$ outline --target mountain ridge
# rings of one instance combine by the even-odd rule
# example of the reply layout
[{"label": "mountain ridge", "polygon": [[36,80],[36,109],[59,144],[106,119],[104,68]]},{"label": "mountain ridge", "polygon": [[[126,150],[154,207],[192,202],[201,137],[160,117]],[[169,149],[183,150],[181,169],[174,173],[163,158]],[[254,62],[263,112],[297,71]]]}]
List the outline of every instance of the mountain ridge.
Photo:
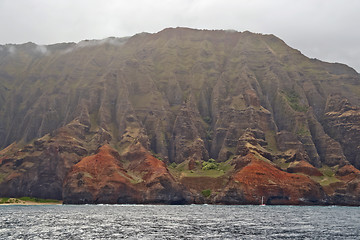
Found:
[{"label": "mountain ridge", "polygon": [[[7,147],[0,152],[0,187],[2,194],[14,196],[26,195],[43,198],[52,197],[74,203],[115,202],[127,201],[140,202],[181,203],[201,202],[218,203],[256,203],[259,197],[251,197],[249,191],[264,195],[274,204],[343,204],[358,205],[360,155],[359,146],[360,75],[345,65],[327,63],[308,58],[273,35],[266,35],[243,32],[200,30],[184,28],[169,28],[154,34],[138,34],[128,38],[109,38],[104,40],[52,45],[52,52],[29,43],[5,55],[0,53],[0,146]],[[121,166],[111,171],[129,172],[130,180],[124,185],[110,185],[111,179],[99,186],[88,180],[96,178],[85,169],[78,177],[70,177],[77,166],[101,149],[105,144],[117,152],[124,166],[115,161],[111,166]],[[255,158],[264,161],[267,170],[289,180],[302,174],[308,177],[298,180],[312,189],[294,191],[296,180],[289,186],[280,180],[269,186],[268,181],[274,182],[266,172],[259,172],[264,178],[257,178],[253,166],[260,166]],[[157,175],[158,168],[147,169],[149,177],[144,177],[138,167],[148,161],[156,161],[151,156],[166,163],[163,177]],[[127,196],[104,195],[110,198],[95,194],[109,188],[132,189]],[[213,194],[205,198],[200,191],[210,180],[215,182]],[[264,187],[261,191],[239,175],[248,175]],[[202,164],[214,166],[214,169],[204,170]],[[215,159],[218,166],[210,164],[208,159]],[[77,180],[85,184],[75,188]],[[132,162],[140,164],[136,168]]]}]

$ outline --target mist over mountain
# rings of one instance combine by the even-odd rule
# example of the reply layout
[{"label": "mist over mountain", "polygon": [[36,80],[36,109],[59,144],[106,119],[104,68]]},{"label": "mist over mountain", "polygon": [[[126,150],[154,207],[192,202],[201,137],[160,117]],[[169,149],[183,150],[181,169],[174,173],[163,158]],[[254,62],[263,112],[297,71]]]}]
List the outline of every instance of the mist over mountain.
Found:
[{"label": "mist over mountain", "polygon": [[265,35],[248,32],[199,30],[183,28],[170,28],[154,34],[142,33],[128,38],[111,38],[41,46],[31,43],[0,46],[0,170],[0,196],[26,196],[63,199],[65,203],[193,203],[258,204],[264,196],[268,204],[329,204],[360,205],[360,76],[354,69],[342,64],[332,64],[308,58],[273,35]]}]

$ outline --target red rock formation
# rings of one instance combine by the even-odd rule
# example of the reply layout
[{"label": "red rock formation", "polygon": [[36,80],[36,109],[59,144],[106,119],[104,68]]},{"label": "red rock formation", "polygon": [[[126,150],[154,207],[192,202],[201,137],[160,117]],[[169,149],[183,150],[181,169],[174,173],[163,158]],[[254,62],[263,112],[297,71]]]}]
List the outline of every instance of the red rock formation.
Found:
[{"label": "red rock formation", "polygon": [[83,158],[79,163],[73,166],[64,183],[64,189],[63,193],[64,199],[64,203],[169,203],[187,203],[184,194],[184,190],[176,183],[163,162],[149,154],[147,150],[138,143],[130,148],[130,150],[124,157],[128,157],[131,161],[126,170],[121,162],[121,158],[117,151],[113,149],[108,145],[104,145],[98,150],[96,154]]},{"label": "red rock formation", "polygon": [[180,183],[175,180],[168,170],[165,163],[151,155],[141,144],[138,143],[130,147],[129,151],[123,156],[127,159],[130,159],[130,163],[128,167],[129,171],[134,172],[137,176],[142,176],[142,180],[140,187],[143,192],[143,203],[157,203],[178,204],[182,204],[187,203],[192,201],[191,197]]},{"label": "red rock formation", "polygon": [[313,176],[323,176],[323,174],[316,168],[309,163],[305,161],[301,161],[291,165],[287,168],[287,172],[292,173],[302,173],[306,175]]},{"label": "red rock formation", "polygon": [[[270,163],[257,159],[253,154],[249,154],[237,160],[238,166],[230,181],[226,187],[224,192],[216,201],[228,203],[234,203],[239,202],[245,204],[260,204],[262,196],[267,204],[322,204],[325,199],[325,195],[320,186],[308,177],[301,175],[288,173],[280,170]],[[238,163],[244,162],[242,166]]]},{"label": "red rock formation", "polygon": [[84,158],[72,168],[65,180],[63,194],[65,203],[117,203],[140,202],[140,195],[132,183],[134,180],[126,171],[122,166],[119,154],[108,145],[105,145],[100,148],[96,154]]},{"label": "red rock formation", "polygon": [[347,179],[352,178],[356,178],[354,177],[360,176],[360,170],[357,169],[353,166],[349,164],[340,168],[336,173],[337,176],[342,177],[346,177]]}]

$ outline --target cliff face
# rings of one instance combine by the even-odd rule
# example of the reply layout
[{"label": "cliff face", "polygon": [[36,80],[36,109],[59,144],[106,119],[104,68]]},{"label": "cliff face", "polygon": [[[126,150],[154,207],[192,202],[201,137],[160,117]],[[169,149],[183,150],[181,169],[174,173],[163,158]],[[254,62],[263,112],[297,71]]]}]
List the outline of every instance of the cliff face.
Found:
[{"label": "cliff face", "polygon": [[233,204],[258,203],[264,196],[269,204],[336,204],[359,205],[360,157],[360,75],[343,64],[331,64],[307,58],[273,35],[264,35],[247,32],[206,31],[179,28],[164,30],[155,34],[140,34],[127,38],[41,46],[30,43],[19,45],[5,45],[0,48],[0,147],[0,196],[28,196],[63,199],[68,203],[229,203]]}]

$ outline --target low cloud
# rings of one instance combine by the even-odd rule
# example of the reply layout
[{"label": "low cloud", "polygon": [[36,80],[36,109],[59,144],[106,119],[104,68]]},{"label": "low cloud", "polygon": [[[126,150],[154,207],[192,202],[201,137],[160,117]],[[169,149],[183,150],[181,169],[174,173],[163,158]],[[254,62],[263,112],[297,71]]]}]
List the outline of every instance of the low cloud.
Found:
[{"label": "low cloud", "polygon": [[79,42],[75,47],[75,48],[79,48],[95,46],[100,45],[108,44],[112,45],[119,46],[123,45],[127,40],[130,37],[119,38],[111,37],[100,40],[84,40]]},{"label": "low cloud", "polygon": [[46,55],[50,54],[50,53],[47,48],[46,46],[42,45],[37,45],[35,49],[35,51],[44,55]]},{"label": "low cloud", "polygon": [[299,1],[277,0],[225,0],[221,1],[213,0],[168,0],[158,1],[138,0],[128,1],[108,0],[105,4],[99,0],[55,1],[38,0],[34,1],[21,0],[13,1],[0,1],[0,28],[2,32],[0,39],[0,44],[13,43],[22,43],[30,41],[40,44],[50,44],[62,42],[79,42],[78,47],[92,43],[80,43],[84,39],[103,39],[109,36],[123,37],[142,32],[154,33],[168,27],[186,27],[202,29],[234,29],[241,32],[246,30],[259,33],[274,34],[282,39],[288,44],[310,57],[333,62],[344,62],[360,71],[360,55],[356,54],[360,51],[360,34],[358,30],[360,1],[356,0],[305,0]]},{"label": "low cloud", "polygon": [[130,37],[117,38],[115,37],[110,37],[108,38],[107,38],[99,40],[85,40],[81,41],[75,45],[69,48],[62,51],[63,55],[64,54],[74,51],[74,50],[89,47],[98,46],[106,44],[117,46],[120,46],[124,44]]},{"label": "low cloud", "polygon": [[11,45],[10,46],[9,45],[7,49],[8,51],[11,55],[14,55],[16,52],[17,51],[15,46]]}]

